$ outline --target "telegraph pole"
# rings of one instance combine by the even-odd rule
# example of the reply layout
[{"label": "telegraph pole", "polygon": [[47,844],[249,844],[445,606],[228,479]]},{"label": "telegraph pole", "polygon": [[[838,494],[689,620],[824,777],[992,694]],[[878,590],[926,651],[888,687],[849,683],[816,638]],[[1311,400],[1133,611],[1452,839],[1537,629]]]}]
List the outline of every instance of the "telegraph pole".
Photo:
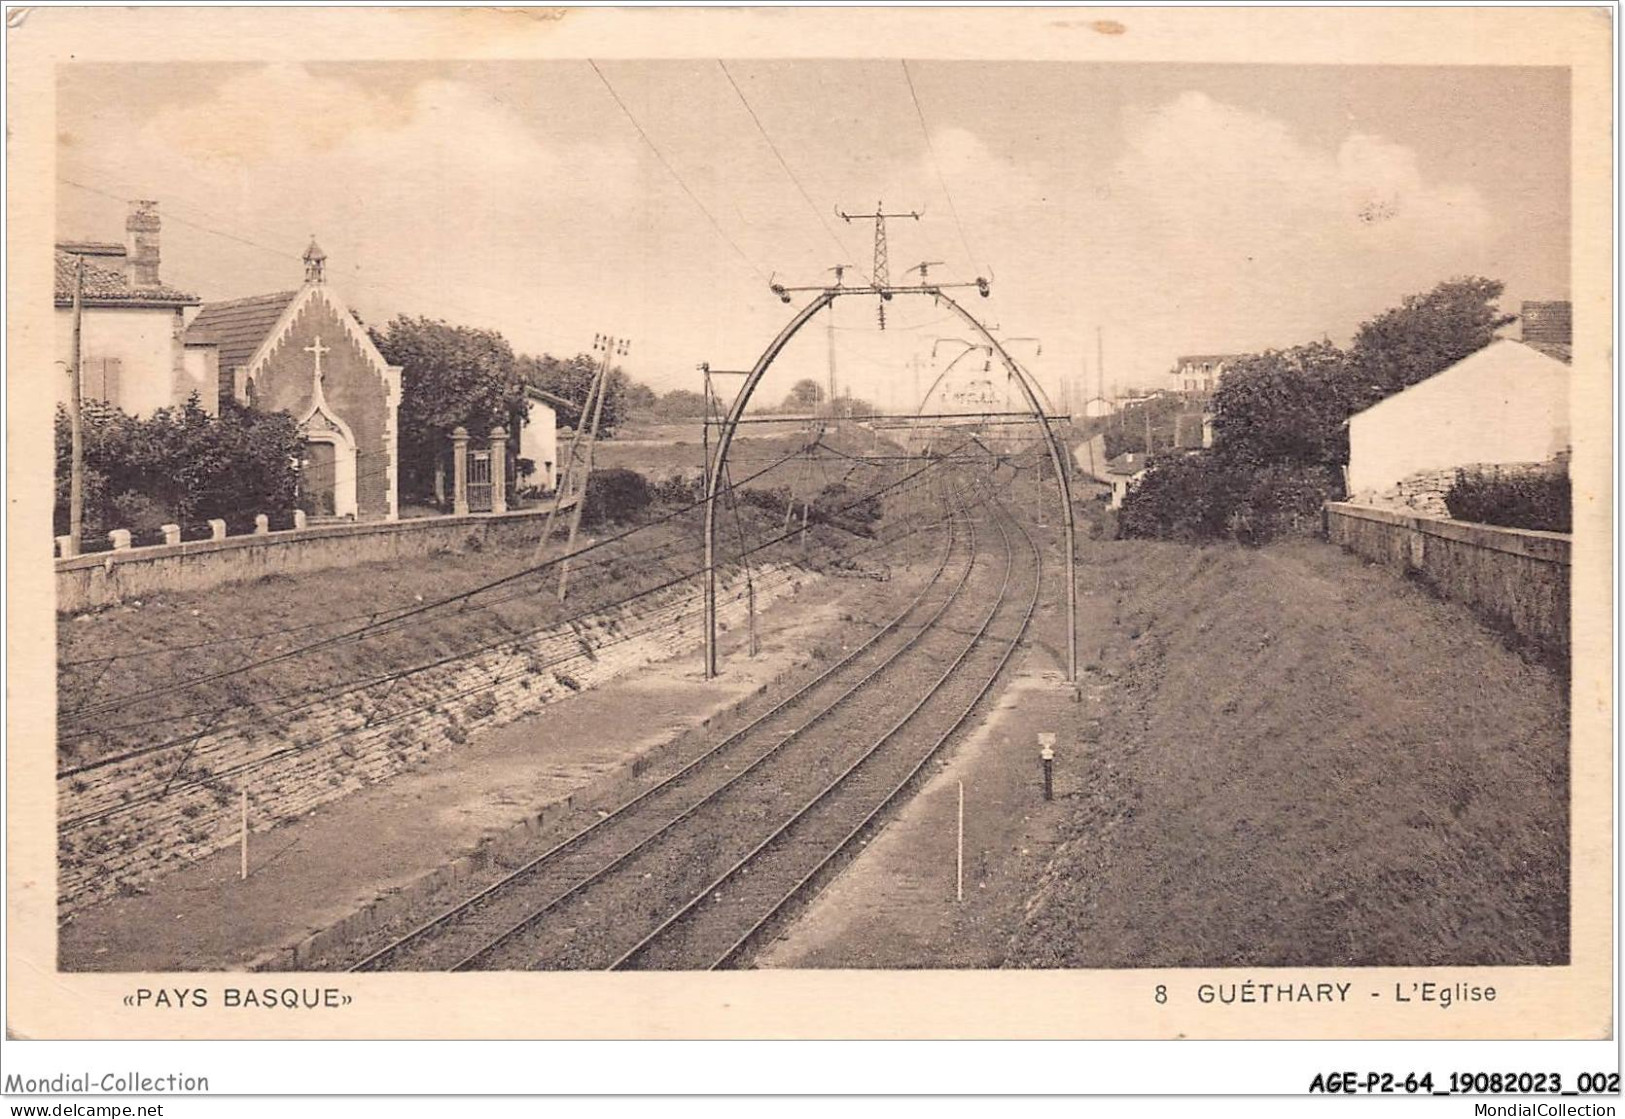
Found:
[{"label": "telegraph pole", "polygon": [[[555,485],[555,497],[533,557],[540,562],[551,538],[556,518],[568,493],[574,486],[577,479],[577,451],[590,414],[592,414],[601,385],[600,371],[596,369],[585,400],[580,406],[565,459]],[[580,486],[584,492],[584,480]]]},{"label": "telegraph pole", "polygon": [[611,363],[614,357],[628,353],[629,339],[600,335],[595,337],[594,347],[604,354],[598,377],[598,393],[586,439],[585,460],[580,491],[572,511],[570,527],[565,550],[560,567],[558,598],[562,603],[566,597],[570,555],[573,551],[586,501],[604,400],[608,393]]},{"label": "telegraph pole", "polygon": [[83,436],[82,413],[82,322],[84,275],[85,262],[83,256],[76,256],[74,293],[72,311],[72,332],[70,370],[71,465],[70,470],[70,551],[74,556],[81,555],[83,502]]}]

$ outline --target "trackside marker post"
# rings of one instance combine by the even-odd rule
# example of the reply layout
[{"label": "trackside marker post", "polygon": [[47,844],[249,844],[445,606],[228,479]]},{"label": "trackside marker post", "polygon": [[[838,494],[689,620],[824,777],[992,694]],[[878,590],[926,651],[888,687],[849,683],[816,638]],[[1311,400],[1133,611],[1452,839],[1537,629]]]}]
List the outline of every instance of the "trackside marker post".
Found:
[{"label": "trackside marker post", "polygon": [[956,901],[963,902],[963,864],[964,814],[964,790],[962,780],[958,785],[957,855],[956,866]]},{"label": "trackside marker post", "polygon": [[240,789],[240,880],[246,880],[248,873],[248,802],[246,784]]},{"label": "trackside marker post", "polygon": [[1057,736],[1053,733],[1039,733],[1038,737],[1041,748],[1040,756],[1043,768],[1044,790],[1044,800],[1049,801],[1053,800],[1053,774],[1054,746]]}]

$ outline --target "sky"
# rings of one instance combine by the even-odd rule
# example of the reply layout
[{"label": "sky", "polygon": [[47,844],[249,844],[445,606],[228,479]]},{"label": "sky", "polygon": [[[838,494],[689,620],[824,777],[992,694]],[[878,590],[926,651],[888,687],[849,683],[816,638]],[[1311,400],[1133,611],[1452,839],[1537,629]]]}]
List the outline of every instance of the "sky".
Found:
[{"label": "sky", "polygon": [[[1014,349],[1053,395],[1163,384],[1179,354],[1248,352],[1329,338],[1343,344],[1362,321],[1455,275],[1485,275],[1507,283],[1503,306],[1570,295],[1568,72],[1551,68],[727,60],[314,64],[69,64],[58,69],[58,237],[121,240],[128,198],[160,201],[164,279],[212,301],[297,287],[312,234],[328,254],[328,281],[372,324],[405,312],[499,330],[520,352],[581,353],[600,332],[630,339],[626,371],[659,389],[699,387],[697,364],[747,369],[794,313],[767,286],[825,284],[832,264],[856,265],[859,285],[873,268],[872,223],[838,218],[884,207],[922,215],[888,222],[891,280],[925,260],[935,281],[992,277],[991,298],[961,297],[999,335],[1037,338]],[[826,377],[832,339],[838,382],[887,409],[909,409],[958,350],[965,328],[924,297],[892,300],[885,333],[877,330],[875,297],[847,296],[790,341],[757,399],[776,404],[799,376]],[[976,359],[959,362],[950,378],[975,375]]]}]

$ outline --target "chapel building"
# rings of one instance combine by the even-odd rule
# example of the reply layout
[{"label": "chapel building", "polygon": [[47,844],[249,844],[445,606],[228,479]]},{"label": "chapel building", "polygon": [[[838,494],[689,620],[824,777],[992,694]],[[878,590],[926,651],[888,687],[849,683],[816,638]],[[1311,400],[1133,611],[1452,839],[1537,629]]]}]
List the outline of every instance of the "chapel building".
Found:
[{"label": "chapel building", "polygon": [[325,280],[325,255],[313,239],[304,256],[305,282],[299,289],[203,305],[188,332],[188,341],[217,346],[219,395],[264,411],[287,411],[298,422],[306,440],[301,462],[301,493],[314,517],[393,521],[398,515],[397,425],[401,391],[401,367],[390,365],[376,348],[363,325]]}]

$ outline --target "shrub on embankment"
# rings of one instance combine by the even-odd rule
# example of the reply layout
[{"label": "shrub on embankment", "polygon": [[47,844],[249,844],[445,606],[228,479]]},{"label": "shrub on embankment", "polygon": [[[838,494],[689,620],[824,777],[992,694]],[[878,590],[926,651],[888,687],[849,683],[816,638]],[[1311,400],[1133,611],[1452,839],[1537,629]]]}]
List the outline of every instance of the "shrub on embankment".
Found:
[{"label": "shrub on embankment", "polygon": [[1464,277],[1445,282],[1362,324],[1347,350],[1326,340],[1238,357],[1225,372],[1212,400],[1213,448],[1194,457],[1157,459],[1123,504],[1120,534],[1197,542],[1227,538],[1250,544],[1314,528],[1320,504],[1344,497],[1343,468],[1349,462],[1348,418],[1381,400],[1438,373],[1492,342],[1498,329],[1512,320],[1494,307],[1504,285],[1484,278]]},{"label": "shrub on embankment", "polygon": [[1280,462],[1250,466],[1208,452],[1167,458],[1154,463],[1140,483],[1129,492],[1118,515],[1118,535],[1123,538],[1157,538],[1196,544],[1230,538],[1244,544],[1261,544],[1282,536],[1317,534],[1322,504],[1342,497],[1340,477],[1334,467]]},{"label": "shrub on embankment", "polygon": [[624,523],[636,520],[643,514],[654,499],[654,491],[641,473],[621,467],[595,471],[589,476],[586,489],[586,503],[582,511],[582,523],[591,526],[612,522]]},{"label": "shrub on embankment", "polygon": [[1452,519],[1519,529],[1572,533],[1572,487],[1567,472],[1561,470],[1504,474],[1483,470],[1457,471],[1454,482],[1443,498]]}]

